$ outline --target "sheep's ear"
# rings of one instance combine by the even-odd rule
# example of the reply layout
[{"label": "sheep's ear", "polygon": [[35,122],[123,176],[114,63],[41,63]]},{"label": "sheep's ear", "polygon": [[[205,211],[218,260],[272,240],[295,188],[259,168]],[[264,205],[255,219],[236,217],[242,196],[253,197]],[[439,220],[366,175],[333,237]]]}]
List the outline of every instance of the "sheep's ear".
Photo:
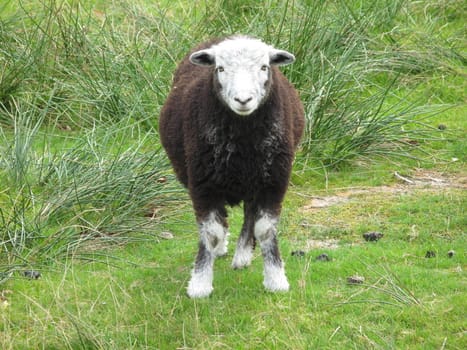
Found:
[{"label": "sheep's ear", "polygon": [[271,51],[269,55],[270,59],[270,64],[273,65],[287,65],[293,63],[295,60],[295,56],[292,54],[286,51],[282,50],[275,50],[275,49]]},{"label": "sheep's ear", "polygon": [[191,54],[189,58],[190,62],[196,65],[203,66],[211,66],[215,64],[215,58],[214,54],[212,50],[206,49],[208,50],[203,50],[197,51]]}]

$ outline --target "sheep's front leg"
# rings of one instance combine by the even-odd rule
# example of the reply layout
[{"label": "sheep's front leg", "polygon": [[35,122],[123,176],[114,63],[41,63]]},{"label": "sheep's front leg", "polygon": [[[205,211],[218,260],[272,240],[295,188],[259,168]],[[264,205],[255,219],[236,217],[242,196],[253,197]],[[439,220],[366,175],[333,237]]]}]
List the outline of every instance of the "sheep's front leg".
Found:
[{"label": "sheep's front leg", "polygon": [[206,297],[210,295],[213,289],[212,283],[213,281],[213,269],[215,257],[226,253],[227,237],[227,231],[225,221],[217,212],[212,212],[199,221],[199,236],[200,236],[198,253],[187,291],[188,295],[192,298],[197,298]]},{"label": "sheep's front leg", "polygon": [[267,290],[275,292],[278,291],[289,291],[289,284],[286,277],[284,267],[278,247],[277,236],[277,229],[278,217],[265,211],[260,211],[254,226],[254,234],[261,248],[264,261],[264,285]]}]

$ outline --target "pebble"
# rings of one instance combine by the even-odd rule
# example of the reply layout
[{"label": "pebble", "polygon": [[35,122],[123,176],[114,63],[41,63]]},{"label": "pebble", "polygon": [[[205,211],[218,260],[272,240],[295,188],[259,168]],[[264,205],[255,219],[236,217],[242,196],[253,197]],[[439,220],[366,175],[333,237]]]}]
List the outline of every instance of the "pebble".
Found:
[{"label": "pebble", "polygon": [[167,181],[167,177],[163,176],[164,177],[161,177],[158,179],[157,180],[158,183],[166,183]]},{"label": "pebble", "polygon": [[362,276],[356,275],[352,276],[347,278],[347,283],[350,284],[363,284],[365,280],[366,279]]},{"label": "pebble", "polygon": [[167,231],[163,231],[165,232],[161,232],[159,236],[164,239],[165,239],[169,240],[174,238],[174,236],[171,232]]}]

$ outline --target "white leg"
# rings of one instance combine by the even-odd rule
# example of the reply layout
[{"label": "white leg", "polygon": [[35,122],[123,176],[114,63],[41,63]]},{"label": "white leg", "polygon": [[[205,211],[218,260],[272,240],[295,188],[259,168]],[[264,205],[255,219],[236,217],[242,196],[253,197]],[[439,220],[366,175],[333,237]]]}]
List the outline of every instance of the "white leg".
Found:
[{"label": "white leg", "polygon": [[192,298],[199,298],[209,296],[213,290],[212,281],[213,283],[213,269],[215,257],[226,253],[226,247],[227,241],[226,237],[227,233],[224,227],[220,222],[219,218],[216,212],[212,212],[203,220],[199,224],[199,232],[200,236],[199,249],[195,264],[187,290],[188,295]]},{"label": "white leg", "polygon": [[208,297],[212,293],[213,289],[212,283],[213,281],[213,268],[212,264],[204,269],[205,270],[197,271],[196,268],[192,271],[191,279],[188,285],[187,291],[189,298],[197,298]]},{"label": "white leg", "polygon": [[254,233],[260,245],[264,260],[264,285],[267,290],[275,292],[278,291],[289,291],[289,284],[286,277],[283,263],[280,257],[277,241],[277,225],[278,219],[275,217],[261,211],[259,219],[255,223]]},{"label": "white leg", "polygon": [[232,262],[232,267],[235,269],[239,269],[244,268],[250,265],[253,255],[253,246],[250,244],[246,244],[239,240]]},{"label": "white leg", "polygon": [[224,229],[224,233],[219,242],[214,249],[214,253],[216,257],[219,257],[224,256],[227,254],[228,250],[228,240],[229,232]]},{"label": "white leg", "polygon": [[241,269],[246,267],[250,265],[253,257],[254,245],[255,244],[253,235],[255,215],[255,211],[252,203],[246,202],[244,205],[244,222],[242,228],[241,233],[238,240],[235,253],[232,262],[232,267],[235,269]]}]

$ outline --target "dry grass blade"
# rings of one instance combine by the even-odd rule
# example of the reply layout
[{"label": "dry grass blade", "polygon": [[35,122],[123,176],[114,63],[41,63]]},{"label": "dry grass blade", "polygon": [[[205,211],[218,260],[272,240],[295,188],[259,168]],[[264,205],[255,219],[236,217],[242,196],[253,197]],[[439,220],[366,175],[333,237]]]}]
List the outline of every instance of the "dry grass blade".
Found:
[{"label": "dry grass blade", "polygon": [[[343,302],[336,305],[343,305],[357,303],[380,303],[399,307],[415,305],[420,306],[422,305],[418,298],[412,293],[388,267],[380,265],[378,265],[383,271],[378,271],[373,267],[366,265],[371,272],[379,277],[373,284],[366,283],[358,284],[358,290]],[[371,290],[389,297],[391,301],[380,299],[355,299],[362,294],[368,294]]]}]

